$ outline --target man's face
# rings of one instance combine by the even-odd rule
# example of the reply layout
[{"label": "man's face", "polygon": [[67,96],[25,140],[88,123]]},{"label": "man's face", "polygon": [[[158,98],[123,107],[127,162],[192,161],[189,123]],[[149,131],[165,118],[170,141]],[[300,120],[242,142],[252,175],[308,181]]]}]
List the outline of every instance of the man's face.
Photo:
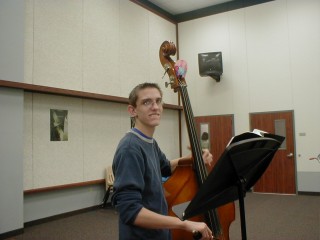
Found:
[{"label": "man's face", "polygon": [[136,106],[133,110],[134,116],[136,117],[136,121],[135,125],[136,127],[145,128],[153,128],[159,125],[160,123],[161,116],[163,109],[162,102],[162,98],[160,92],[155,88],[145,88],[138,93],[138,99],[136,105]]}]

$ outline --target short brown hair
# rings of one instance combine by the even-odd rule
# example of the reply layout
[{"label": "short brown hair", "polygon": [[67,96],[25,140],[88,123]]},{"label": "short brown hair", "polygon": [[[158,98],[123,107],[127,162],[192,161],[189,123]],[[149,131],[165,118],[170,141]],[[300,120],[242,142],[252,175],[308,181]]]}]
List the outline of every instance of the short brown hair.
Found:
[{"label": "short brown hair", "polygon": [[136,107],[137,102],[138,98],[138,94],[140,91],[141,90],[148,88],[157,88],[162,98],[163,94],[161,89],[157,83],[152,83],[146,82],[138,85],[130,92],[129,97],[129,104],[133,106],[134,107]]}]

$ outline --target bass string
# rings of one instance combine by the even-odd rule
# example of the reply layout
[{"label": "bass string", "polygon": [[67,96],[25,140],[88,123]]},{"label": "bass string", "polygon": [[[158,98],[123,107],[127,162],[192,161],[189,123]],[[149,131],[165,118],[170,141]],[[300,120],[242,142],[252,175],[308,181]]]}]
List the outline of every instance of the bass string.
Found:
[{"label": "bass string", "polygon": [[[195,127],[194,117],[192,109],[190,100],[188,94],[186,85],[180,80],[179,81],[180,91],[185,113],[186,120],[192,148],[195,161],[195,168],[197,172],[199,184],[203,184],[207,176],[207,170],[202,157],[202,150],[198,138]],[[215,236],[221,235],[221,227],[220,223],[216,209],[207,212],[206,216],[210,224],[212,229],[214,232]]]}]

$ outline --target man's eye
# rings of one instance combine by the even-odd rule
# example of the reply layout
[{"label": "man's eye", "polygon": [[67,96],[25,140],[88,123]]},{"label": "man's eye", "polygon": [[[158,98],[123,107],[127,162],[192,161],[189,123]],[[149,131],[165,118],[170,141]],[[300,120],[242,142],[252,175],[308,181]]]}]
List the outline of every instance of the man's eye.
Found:
[{"label": "man's eye", "polygon": [[142,103],[147,106],[148,106],[152,104],[152,101],[150,100],[146,100]]}]

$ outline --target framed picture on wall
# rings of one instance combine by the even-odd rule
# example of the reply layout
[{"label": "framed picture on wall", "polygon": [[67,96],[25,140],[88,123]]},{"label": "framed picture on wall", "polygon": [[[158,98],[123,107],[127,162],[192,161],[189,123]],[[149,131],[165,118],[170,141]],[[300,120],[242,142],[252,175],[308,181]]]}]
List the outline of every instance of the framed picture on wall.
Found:
[{"label": "framed picture on wall", "polygon": [[54,109],[50,109],[50,141],[68,141],[68,110],[62,110]]}]

